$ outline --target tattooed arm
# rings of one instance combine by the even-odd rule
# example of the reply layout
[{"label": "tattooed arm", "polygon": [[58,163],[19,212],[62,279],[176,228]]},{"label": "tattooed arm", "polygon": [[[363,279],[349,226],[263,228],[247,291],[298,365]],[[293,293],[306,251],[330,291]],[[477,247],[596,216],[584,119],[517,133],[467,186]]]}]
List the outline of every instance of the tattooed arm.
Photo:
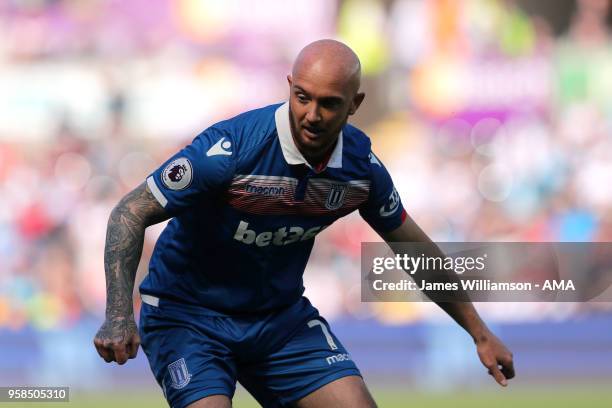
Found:
[{"label": "tattooed arm", "polygon": [[145,230],[148,226],[161,222],[169,218],[165,211],[154,197],[145,182],[122,198],[112,211],[108,222],[104,258],[107,296],[105,321],[94,338],[95,347],[102,358],[107,362],[115,361],[119,364],[124,364],[128,359],[136,356],[140,341],[134,317],[132,296],[137,269],[142,253]]}]

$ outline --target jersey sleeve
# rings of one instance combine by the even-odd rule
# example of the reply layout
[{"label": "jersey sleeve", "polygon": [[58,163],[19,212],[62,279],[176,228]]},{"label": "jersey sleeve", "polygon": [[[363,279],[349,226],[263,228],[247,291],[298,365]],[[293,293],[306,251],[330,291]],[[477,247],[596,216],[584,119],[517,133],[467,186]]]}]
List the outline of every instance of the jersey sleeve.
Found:
[{"label": "jersey sleeve", "polygon": [[200,134],[187,146],[174,155],[147,178],[147,184],[153,195],[170,215],[175,215],[192,206],[207,195],[212,196],[216,194],[231,181],[235,168],[236,145],[229,134],[212,126]]},{"label": "jersey sleeve", "polygon": [[361,215],[368,224],[376,231],[380,233],[389,232],[401,226],[406,217],[406,214],[397,191],[394,186],[390,175],[383,165],[373,153],[370,153],[370,167],[371,181],[369,198],[359,209]]}]

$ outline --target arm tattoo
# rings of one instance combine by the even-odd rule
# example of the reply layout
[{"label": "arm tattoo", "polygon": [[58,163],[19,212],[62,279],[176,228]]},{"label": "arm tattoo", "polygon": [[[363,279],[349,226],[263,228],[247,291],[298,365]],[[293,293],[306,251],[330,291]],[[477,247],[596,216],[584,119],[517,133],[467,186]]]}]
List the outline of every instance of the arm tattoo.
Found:
[{"label": "arm tattoo", "polygon": [[125,318],[133,316],[133,309],[132,296],[135,278],[143,247],[145,230],[147,226],[168,218],[163,210],[144,183],[125,196],[112,211],[108,223],[104,256],[107,295],[106,318],[120,326],[125,325]]}]

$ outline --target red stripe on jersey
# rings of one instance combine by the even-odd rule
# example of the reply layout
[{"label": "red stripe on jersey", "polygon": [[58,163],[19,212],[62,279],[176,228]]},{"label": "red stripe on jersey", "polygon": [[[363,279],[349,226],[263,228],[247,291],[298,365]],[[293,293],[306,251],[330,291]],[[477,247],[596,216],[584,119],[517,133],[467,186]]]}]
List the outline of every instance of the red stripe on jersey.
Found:
[{"label": "red stripe on jersey", "polygon": [[[226,194],[227,203],[238,210],[256,214],[284,214],[323,215],[327,214],[342,215],[348,214],[368,200],[370,185],[370,180],[356,180],[348,182],[337,182],[325,179],[310,179],[303,201],[295,201],[295,188],[298,180],[283,177],[249,176],[239,176],[234,179]],[[331,209],[327,207],[327,201],[331,194],[333,185],[342,185],[345,189],[339,199],[341,203],[338,208]],[[266,188],[270,189],[259,193],[255,188]],[[251,186],[250,191],[246,186]]]},{"label": "red stripe on jersey", "polygon": [[313,167],[316,173],[321,173],[326,168],[328,163],[331,158],[331,156],[336,145],[337,142],[329,149],[326,155],[320,163]]}]

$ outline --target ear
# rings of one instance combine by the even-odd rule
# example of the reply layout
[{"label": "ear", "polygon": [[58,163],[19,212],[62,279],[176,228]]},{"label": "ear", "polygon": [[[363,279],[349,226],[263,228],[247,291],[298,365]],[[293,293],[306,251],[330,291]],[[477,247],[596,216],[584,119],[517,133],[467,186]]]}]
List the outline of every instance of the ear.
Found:
[{"label": "ear", "polygon": [[349,115],[351,115],[355,114],[365,97],[365,93],[357,93],[353,99],[349,111]]},{"label": "ear", "polygon": [[292,86],[292,77],[289,73],[287,76],[287,80],[290,87]]}]

